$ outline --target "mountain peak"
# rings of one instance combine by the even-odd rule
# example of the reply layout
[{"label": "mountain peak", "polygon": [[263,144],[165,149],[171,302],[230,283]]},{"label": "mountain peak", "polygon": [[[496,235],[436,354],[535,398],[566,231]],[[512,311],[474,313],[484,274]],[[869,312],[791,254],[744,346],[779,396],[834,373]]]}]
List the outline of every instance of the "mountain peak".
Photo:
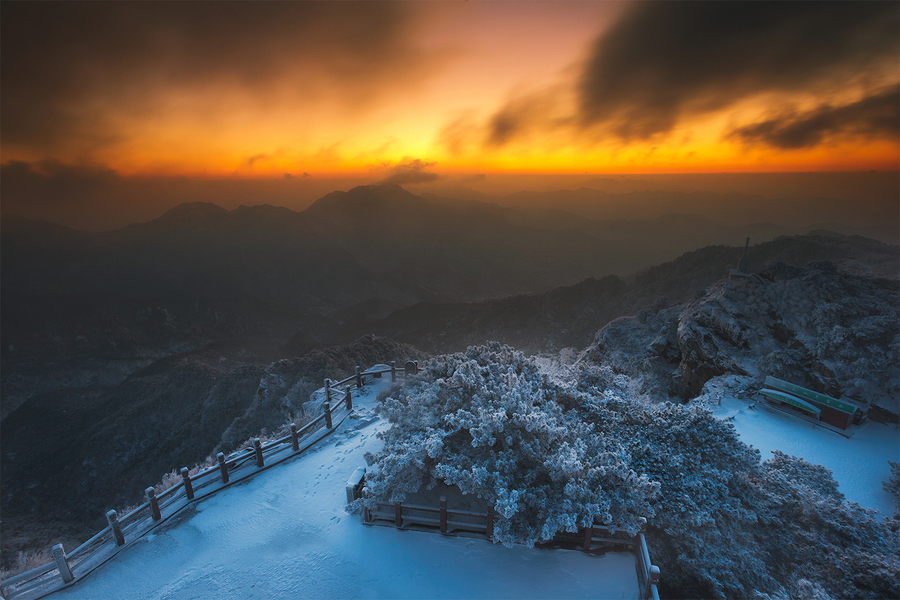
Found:
[{"label": "mountain peak", "polygon": [[422,204],[422,198],[406,190],[397,184],[374,184],[356,187],[346,192],[336,191],[323,196],[303,212],[309,215],[321,216],[326,215],[332,216],[345,215],[369,215],[375,212],[385,210],[399,210],[412,205]]}]

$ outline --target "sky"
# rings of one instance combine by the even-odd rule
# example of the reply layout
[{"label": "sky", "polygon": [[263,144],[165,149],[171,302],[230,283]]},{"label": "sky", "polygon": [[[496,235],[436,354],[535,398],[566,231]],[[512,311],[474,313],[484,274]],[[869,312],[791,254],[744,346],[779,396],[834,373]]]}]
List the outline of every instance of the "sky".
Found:
[{"label": "sky", "polygon": [[[0,3],[0,159],[7,209],[50,200],[33,189],[62,188],[83,199],[118,177],[134,181],[268,181],[254,193],[271,198],[273,189],[309,196],[357,183],[388,182],[411,186],[439,181],[474,187],[499,176],[561,175],[896,171],[900,165],[900,9],[895,2],[450,2],[4,2]],[[79,204],[77,199],[54,198],[46,214]]]}]

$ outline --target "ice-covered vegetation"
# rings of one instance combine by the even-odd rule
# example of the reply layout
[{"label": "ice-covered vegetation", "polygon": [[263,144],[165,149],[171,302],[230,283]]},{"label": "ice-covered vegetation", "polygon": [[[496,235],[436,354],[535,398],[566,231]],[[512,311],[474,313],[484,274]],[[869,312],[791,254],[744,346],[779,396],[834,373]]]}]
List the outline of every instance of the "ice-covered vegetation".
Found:
[{"label": "ice-covered vegetation", "polygon": [[583,361],[568,370],[550,372],[509,347],[491,344],[428,361],[420,378],[384,397],[379,410],[392,423],[382,450],[368,457],[369,503],[379,499],[399,500],[420,488],[441,480],[493,503],[502,519],[495,531],[495,542],[532,544],[579,525],[597,523],[635,531],[647,518],[651,552],[664,571],[662,594],[671,597],[896,597],[900,591],[896,576],[900,568],[900,536],[896,522],[882,520],[877,513],[845,501],[828,469],[781,453],[762,463],[758,452],[742,443],[731,425],[715,418],[707,408],[640,397],[636,382],[592,361]]},{"label": "ice-covered vegetation", "polygon": [[581,419],[575,408],[590,399],[585,393],[552,381],[536,364],[511,348],[495,344],[429,361],[421,379],[396,391],[379,409],[394,425],[385,436],[385,448],[374,457],[366,482],[372,497],[402,500],[406,494],[441,481],[488,500],[503,518],[495,530],[495,540],[508,544],[516,542],[530,544],[552,537],[558,531],[572,531],[595,522],[636,532],[651,512],[650,501],[658,492],[658,485],[630,470],[622,445],[597,433],[596,425]]},{"label": "ice-covered vegetation", "polygon": [[760,279],[741,278],[721,281],[707,290],[700,290],[690,302],[672,307],[659,306],[612,322],[597,333],[594,344],[587,349],[587,359],[642,379],[647,389],[663,395],[672,394],[685,399],[697,396],[709,379],[729,375],[747,376],[753,387],[759,388],[767,374],[837,397],[847,397],[897,413],[900,394],[900,326],[900,289],[896,280],[879,279],[838,272],[833,262],[815,261],[803,268],[775,262],[759,270]]}]

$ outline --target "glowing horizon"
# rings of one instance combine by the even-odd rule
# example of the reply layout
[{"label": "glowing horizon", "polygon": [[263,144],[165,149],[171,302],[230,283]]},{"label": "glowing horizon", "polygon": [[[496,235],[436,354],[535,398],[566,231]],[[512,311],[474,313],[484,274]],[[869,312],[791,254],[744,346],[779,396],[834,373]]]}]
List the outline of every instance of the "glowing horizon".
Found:
[{"label": "glowing horizon", "polygon": [[[42,5],[3,3],[3,132],[0,161],[101,166],[122,175],[261,178],[285,176],[378,178],[412,164],[412,182],[446,175],[538,173],[669,173],[893,170],[900,166],[900,144],[895,126],[900,72],[895,51],[897,32],[885,6],[821,5],[764,8],[754,28],[734,24],[725,5],[598,3],[323,4],[233,5]],[[732,30],[697,39],[692,29],[709,22]],[[96,39],[78,29],[78,22],[99,21]],[[114,29],[123,22],[135,30],[126,35]]]}]

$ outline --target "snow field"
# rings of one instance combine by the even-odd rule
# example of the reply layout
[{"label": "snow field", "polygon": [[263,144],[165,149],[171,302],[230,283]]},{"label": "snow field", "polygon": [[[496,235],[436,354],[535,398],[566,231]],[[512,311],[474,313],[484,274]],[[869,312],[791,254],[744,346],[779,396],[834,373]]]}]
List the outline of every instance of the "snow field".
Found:
[{"label": "snow field", "polygon": [[599,557],[572,550],[537,550],[519,546],[508,548],[481,540],[362,525],[358,516],[344,512],[346,479],[364,462],[363,453],[377,450],[382,443],[380,431],[388,425],[373,418],[372,409],[377,393],[391,384],[385,380],[363,387],[364,396],[353,400],[360,418],[348,418],[337,432],[297,459],[262,473],[194,505],[71,588],[56,593],[53,598],[114,599],[181,599],[237,597],[250,599],[299,598],[638,598],[634,555],[613,552]]},{"label": "snow field", "polygon": [[734,417],[732,421],[742,441],[760,450],[762,460],[769,460],[774,449],[832,469],[833,476],[847,500],[881,512],[883,516],[893,515],[895,509],[891,497],[882,487],[882,483],[890,477],[889,461],[900,462],[900,431],[895,426],[869,421],[860,427],[849,430],[850,438],[784,413],[769,409],[761,402],[754,408],[749,408],[747,400],[723,396],[721,406],[712,405],[713,412],[720,420]]}]

